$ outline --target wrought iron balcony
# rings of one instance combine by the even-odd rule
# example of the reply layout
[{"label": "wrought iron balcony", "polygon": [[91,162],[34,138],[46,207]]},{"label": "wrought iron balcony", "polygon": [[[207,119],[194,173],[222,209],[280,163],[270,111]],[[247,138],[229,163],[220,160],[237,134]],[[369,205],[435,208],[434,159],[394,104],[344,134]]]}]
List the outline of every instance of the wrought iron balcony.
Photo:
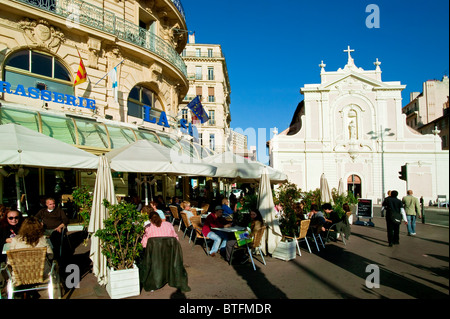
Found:
[{"label": "wrought iron balcony", "polygon": [[[137,25],[117,16],[112,12],[84,1],[80,0],[15,0],[58,15],[67,19],[72,24],[82,24],[102,31],[114,35],[120,39],[134,44],[146,49],[164,59],[175,66],[187,77],[187,68],[182,58],[171,45],[161,38],[147,30]],[[171,0],[174,5],[185,19],[184,10],[181,4],[180,0]]]}]

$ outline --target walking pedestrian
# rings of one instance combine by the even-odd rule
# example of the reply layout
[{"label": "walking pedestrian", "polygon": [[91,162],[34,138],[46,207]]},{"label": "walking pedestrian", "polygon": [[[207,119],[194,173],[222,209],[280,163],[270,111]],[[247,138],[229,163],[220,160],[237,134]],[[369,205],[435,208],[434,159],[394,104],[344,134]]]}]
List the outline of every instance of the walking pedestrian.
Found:
[{"label": "walking pedestrian", "polygon": [[402,197],[402,202],[404,206],[407,220],[408,222],[407,224],[408,236],[412,236],[416,235],[416,229],[415,231],[416,221],[416,216],[420,219],[422,218],[421,213],[420,204],[418,198],[414,197],[413,195],[413,191],[411,190],[407,190],[407,196]]},{"label": "walking pedestrian", "polygon": [[402,219],[406,224],[407,222],[406,216],[404,213],[403,203],[397,197],[399,192],[393,189],[390,196],[385,199],[382,205],[386,211],[386,220],[387,232],[389,247],[399,244],[399,230]]}]

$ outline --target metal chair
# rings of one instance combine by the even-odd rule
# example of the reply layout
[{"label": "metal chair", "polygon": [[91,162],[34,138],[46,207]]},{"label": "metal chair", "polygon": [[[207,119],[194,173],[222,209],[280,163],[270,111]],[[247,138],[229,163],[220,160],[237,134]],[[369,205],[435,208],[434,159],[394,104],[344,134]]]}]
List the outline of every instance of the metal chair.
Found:
[{"label": "metal chair", "polygon": [[299,255],[301,256],[300,246],[299,245],[299,241],[300,241],[304,240],[306,243],[310,254],[311,252],[311,251],[307,237],[307,235],[311,220],[307,219],[308,220],[302,220],[300,224],[299,233],[298,237],[294,232],[294,237],[290,236],[285,236],[285,238],[291,239],[295,239]]},{"label": "metal chair", "polygon": [[311,226],[311,224],[308,230],[308,234],[313,238],[314,242],[316,245],[317,250],[320,251],[318,243],[318,239],[319,239],[323,247],[324,248],[325,248],[320,232],[322,225],[317,225]]},{"label": "metal chair", "polygon": [[16,249],[7,251],[8,264],[12,267],[12,273],[7,266],[6,270],[8,277],[7,289],[8,299],[13,299],[14,293],[47,289],[48,293],[49,299],[54,299],[55,295],[54,293],[55,287],[57,292],[57,298],[60,298],[60,286],[57,266],[57,262],[53,261],[50,272],[47,276],[44,276],[44,271],[46,260],[47,247],[34,248]]},{"label": "metal chair", "polygon": [[248,253],[253,266],[253,268],[256,272],[256,267],[254,262],[253,251],[258,251],[262,259],[262,263],[266,266],[265,258],[264,260],[264,255],[261,248],[262,239],[264,235],[265,229],[266,231],[266,226],[262,226],[255,234],[253,240],[253,242],[244,246],[239,246],[236,244],[233,248],[231,252],[229,263],[231,265],[234,252],[237,250],[242,249],[246,249]]}]

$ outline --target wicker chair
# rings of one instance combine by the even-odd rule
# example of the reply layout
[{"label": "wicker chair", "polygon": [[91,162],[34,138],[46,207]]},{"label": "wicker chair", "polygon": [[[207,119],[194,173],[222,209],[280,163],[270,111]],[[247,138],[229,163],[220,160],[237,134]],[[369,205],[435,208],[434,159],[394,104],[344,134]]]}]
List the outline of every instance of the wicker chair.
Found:
[{"label": "wicker chair", "polygon": [[180,214],[184,225],[185,227],[183,239],[186,235],[186,232],[190,232],[189,237],[189,244],[191,241],[192,236],[193,228],[189,221],[186,213],[185,212],[181,212]]},{"label": "wicker chair", "polygon": [[241,249],[246,249],[248,253],[253,266],[253,269],[256,270],[256,267],[254,262],[253,251],[258,251],[262,259],[262,264],[266,265],[263,252],[262,253],[261,245],[265,230],[266,230],[266,226],[263,226],[256,232],[254,238],[253,237],[253,242],[244,246],[238,246],[237,243],[233,247],[230,258],[229,263],[231,265],[234,252]]},{"label": "wicker chair", "polygon": [[207,214],[208,210],[210,205],[206,203],[207,204],[203,204],[201,214]]},{"label": "wicker chair", "polygon": [[297,237],[294,232],[294,237],[289,236],[285,236],[285,238],[291,239],[295,239],[299,255],[301,256],[300,246],[299,245],[299,241],[300,241],[304,240],[306,243],[310,254],[311,252],[311,251],[308,240],[306,236],[307,235],[311,220],[307,219],[309,220],[302,220],[300,224],[299,234]]},{"label": "wicker chair", "polygon": [[32,248],[16,249],[7,251],[8,264],[12,267],[12,274],[7,266],[8,282],[7,287],[8,295],[8,299],[13,299],[14,293],[47,289],[49,299],[54,299],[54,289],[56,288],[57,294],[56,298],[59,298],[59,280],[56,267],[57,265],[56,261],[53,261],[52,266],[47,278],[44,277],[44,271],[46,260],[47,247],[41,247],[37,248]]},{"label": "wicker chair", "polygon": [[190,219],[192,226],[192,227],[195,232],[196,236],[193,243],[192,249],[194,248],[197,240],[198,239],[202,240],[202,238],[205,245],[206,253],[208,255],[209,255],[208,240],[210,240],[211,239],[206,236],[204,236],[202,232],[202,228],[201,217],[199,216],[194,216],[190,218]]},{"label": "wicker chair", "polygon": [[178,231],[180,230],[181,224],[181,217],[179,215],[178,208],[175,206],[170,205],[169,208],[173,216],[172,222],[172,226],[176,220],[177,221],[179,222],[179,226]]}]

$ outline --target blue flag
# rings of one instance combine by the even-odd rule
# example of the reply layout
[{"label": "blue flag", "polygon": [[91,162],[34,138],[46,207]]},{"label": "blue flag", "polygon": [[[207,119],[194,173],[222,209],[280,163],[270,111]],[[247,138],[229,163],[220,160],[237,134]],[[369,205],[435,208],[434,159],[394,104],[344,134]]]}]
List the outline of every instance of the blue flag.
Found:
[{"label": "blue flag", "polygon": [[202,124],[207,121],[209,120],[209,118],[200,101],[199,96],[196,96],[187,106],[200,121]]}]

